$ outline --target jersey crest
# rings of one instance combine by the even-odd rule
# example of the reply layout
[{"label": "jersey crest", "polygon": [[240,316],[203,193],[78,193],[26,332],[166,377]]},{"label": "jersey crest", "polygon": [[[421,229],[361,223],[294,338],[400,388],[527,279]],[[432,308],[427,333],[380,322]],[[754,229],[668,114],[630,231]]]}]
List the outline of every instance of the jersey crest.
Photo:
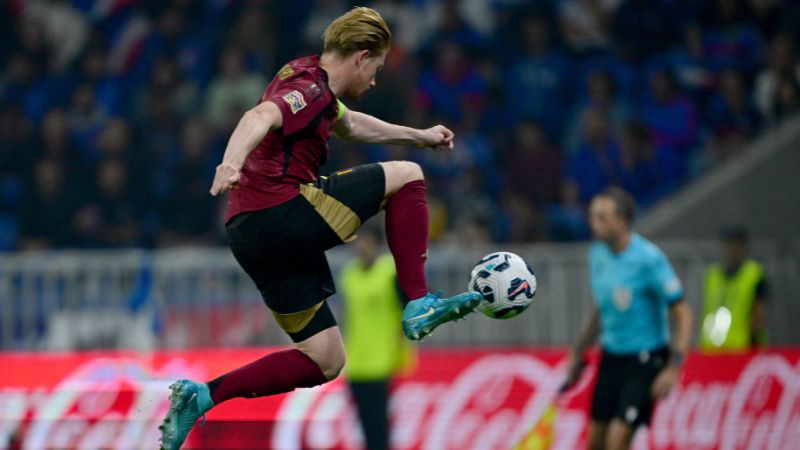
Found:
[{"label": "jersey crest", "polygon": [[303,94],[296,90],[293,90],[282,97],[283,100],[289,105],[292,112],[294,114],[303,109],[307,106],[307,104],[303,95]]},{"label": "jersey crest", "polygon": [[320,87],[315,83],[314,83],[309,86],[308,87],[303,89],[304,93],[309,97],[312,102],[318,98],[322,95],[322,91]]}]

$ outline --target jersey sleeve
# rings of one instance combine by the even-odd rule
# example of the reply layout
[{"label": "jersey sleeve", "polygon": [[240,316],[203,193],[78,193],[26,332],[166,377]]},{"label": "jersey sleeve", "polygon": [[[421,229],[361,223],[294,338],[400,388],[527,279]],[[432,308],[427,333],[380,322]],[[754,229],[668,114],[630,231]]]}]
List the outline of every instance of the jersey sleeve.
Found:
[{"label": "jersey sleeve", "polygon": [[308,126],[317,116],[323,113],[328,104],[327,97],[313,80],[300,77],[287,82],[266,99],[277,105],[282,115],[282,132],[285,137],[294,134]]},{"label": "jersey sleeve", "polygon": [[682,299],[684,294],[682,284],[680,280],[671,265],[667,257],[659,250],[653,258],[652,275],[652,279],[653,287],[659,298],[670,304],[677,302]]}]

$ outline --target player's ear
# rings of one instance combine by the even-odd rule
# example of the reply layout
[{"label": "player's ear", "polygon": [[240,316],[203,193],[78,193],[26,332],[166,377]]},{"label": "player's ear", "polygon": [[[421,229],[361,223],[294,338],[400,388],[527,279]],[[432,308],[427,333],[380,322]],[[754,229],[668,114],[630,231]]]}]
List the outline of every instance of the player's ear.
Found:
[{"label": "player's ear", "polygon": [[367,60],[370,56],[370,51],[368,50],[361,50],[356,52],[355,56],[355,60],[356,66],[360,68],[363,64],[365,64]]}]

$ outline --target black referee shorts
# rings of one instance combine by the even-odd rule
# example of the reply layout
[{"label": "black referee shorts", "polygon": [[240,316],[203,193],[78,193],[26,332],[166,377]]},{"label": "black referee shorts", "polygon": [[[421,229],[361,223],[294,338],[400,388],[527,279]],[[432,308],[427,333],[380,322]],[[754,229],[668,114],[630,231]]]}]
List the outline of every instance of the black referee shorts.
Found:
[{"label": "black referee shorts", "polygon": [[591,415],[592,419],[606,423],[615,417],[635,428],[642,424],[649,425],[655,404],[651,394],[651,386],[657,375],[665,366],[669,357],[669,351],[666,347],[655,350],[628,355],[616,355],[603,350],[596,384],[593,395]]},{"label": "black referee shorts", "polygon": [[226,230],[232,252],[237,261],[255,283],[267,305],[272,311],[281,327],[297,342],[305,339],[337,323],[324,301],[336,291],[333,279],[324,251],[343,243],[353,240],[360,225],[378,212],[385,193],[385,174],[380,164],[367,164],[321,177],[315,182],[300,186],[300,194],[288,201],[266,209],[238,214],[227,223]]}]

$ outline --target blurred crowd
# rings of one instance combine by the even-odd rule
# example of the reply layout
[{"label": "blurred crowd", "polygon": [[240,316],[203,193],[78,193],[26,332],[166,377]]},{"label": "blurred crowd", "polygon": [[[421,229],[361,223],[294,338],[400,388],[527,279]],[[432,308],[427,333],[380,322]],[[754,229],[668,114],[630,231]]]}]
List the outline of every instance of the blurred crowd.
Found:
[{"label": "blurred crowd", "polygon": [[[375,87],[362,101],[347,106],[393,121],[423,128],[441,122],[456,131],[457,151],[450,153],[333,142],[327,171],[371,161],[403,158],[419,162],[426,170],[432,209],[432,239],[457,242],[576,240],[588,238],[584,203],[610,184],[629,190],[644,209],[698,175],[738,153],[745,142],[800,108],[800,67],[796,58],[800,25],[800,2],[773,0],[380,0],[361,2],[380,10],[394,31],[393,47]],[[146,247],[222,243],[221,218],[224,201],[208,195],[209,184],[232,130],[244,110],[254,105],[278,68],[289,59],[321,52],[321,34],[329,22],[355,4],[337,0],[249,1],[217,0],[8,0],[0,8],[0,249]]]}]

